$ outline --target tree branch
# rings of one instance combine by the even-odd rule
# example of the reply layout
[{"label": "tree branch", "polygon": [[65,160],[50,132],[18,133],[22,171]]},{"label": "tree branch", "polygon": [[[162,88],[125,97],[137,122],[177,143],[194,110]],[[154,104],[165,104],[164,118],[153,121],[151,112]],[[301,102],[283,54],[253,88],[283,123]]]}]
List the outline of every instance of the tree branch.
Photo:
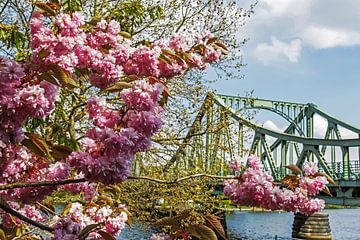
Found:
[{"label": "tree branch", "polygon": [[[71,179],[55,181],[51,181],[31,182],[25,182],[15,183],[4,185],[0,185],[0,191],[3,190],[32,187],[38,187],[53,186],[71,184],[85,182],[88,180],[81,178],[79,179]],[[159,183],[166,184],[174,184],[190,179],[201,177],[217,179],[236,179],[236,177],[234,176],[221,176],[206,174],[193,174],[195,175],[191,175],[179,178],[172,180],[165,180],[157,179],[145,176],[129,176],[128,179],[133,180],[146,180]]]},{"label": "tree branch", "polygon": [[1,201],[0,202],[0,208],[6,212],[29,224],[30,224],[43,230],[45,230],[50,232],[54,231],[52,230],[54,229],[48,226],[33,220],[25,216],[11,208],[5,203],[7,202]]},{"label": "tree branch", "polygon": [[50,181],[32,182],[23,182],[15,183],[4,185],[0,185],[0,191],[3,190],[19,188],[36,187],[53,186],[70,184],[77,183],[85,182],[87,180],[83,178],[79,178],[81,179],[71,179],[55,181]]}]

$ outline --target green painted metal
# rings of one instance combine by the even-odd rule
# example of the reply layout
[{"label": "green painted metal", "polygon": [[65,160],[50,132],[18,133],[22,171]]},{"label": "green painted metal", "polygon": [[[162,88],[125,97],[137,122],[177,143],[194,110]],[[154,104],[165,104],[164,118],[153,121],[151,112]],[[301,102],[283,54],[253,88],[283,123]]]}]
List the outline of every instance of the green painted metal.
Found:
[{"label": "green painted metal", "polygon": [[[242,157],[248,154],[256,153],[263,162],[265,170],[270,172],[277,181],[287,173],[285,166],[289,164],[295,164],[301,167],[307,161],[317,161],[320,169],[335,179],[344,180],[360,179],[360,134],[360,130],[329,115],[321,110],[315,105],[310,103],[306,104],[260,99],[254,99],[235,96],[219,95],[210,92],[205,99],[186,137],[169,161],[169,165],[180,162],[188,169],[201,168],[196,170],[214,174],[226,175],[231,173],[227,163],[238,157]],[[245,109],[258,109],[270,111],[282,117],[290,123],[284,132],[277,132],[256,124],[244,117],[240,112]],[[314,115],[319,115],[327,121],[328,127],[323,138],[313,137],[317,126],[314,123]],[[340,127],[356,134],[359,138],[349,139],[343,139],[339,130]],[[355,147],[359,149],[359,159],[350,159],[348,150]],[[251,147],[247,150],[244,143],[249,139],[249,134],[253,135]],[[272,144],[268,144],[268,136],[275,139]],[[337,155],[335,149],[341,149],[341,156]],[[325,156],[329,156],[328,160]]]},{"label": "green painted metal", "polygon": [[350,178],[350,166],[349,151],[349,147],[344,147],[342,148],[343,152],[343,179],[345,180],[349,180]]}]

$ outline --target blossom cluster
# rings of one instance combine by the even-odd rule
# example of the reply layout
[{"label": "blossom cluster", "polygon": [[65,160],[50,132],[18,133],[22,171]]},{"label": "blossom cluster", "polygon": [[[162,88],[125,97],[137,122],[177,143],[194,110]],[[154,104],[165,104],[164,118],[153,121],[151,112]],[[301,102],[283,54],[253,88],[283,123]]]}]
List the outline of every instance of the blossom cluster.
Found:
[{"label": "blossom cluster", "polygon": [[[48,115],[53,110],[55,101],[58,94],[58,87],[48,82],[40,82],[35,78],[25,77],[24,69],[21,65],[14,61],[0,56],[0,149],[4,149],[11,143],[17,143],[23,140],[24,136],[22,129],[22,126],[28,117],[40,118]],[[2,157],[3,151],[0,151],[0,157]]]},{"label": "blossom cluster", "polygon": [[[21,182],[57,181],[66,179],[70,173],[70,166],[68,163],[60,162],[52,163],[48,160],[42,157],[38,157],[26,147],[9,145],[6,154],[5,159],[1,164],[1,171],[0,183],[5,185],[10,183]],[[0,196],[9,201],[19,201],[25,203],[29,203],[42,200],[46,196],[52,193],[57,188],[53,186],[46,186],[48,187],[25,188],[18,188],[1,191]]]},{"label": "blossom cluster", "polygon": [[[95,204],[91,205],[86,208],[80,203],[72,203],[66,218],[58,219],[54,219],[58,221],[54,225],[54,236],[50,240],[75,239],[73,240],[79,239],[78,235],[82,229],[89,225],[94,224],[101,224],[101,226],[98,230],[106,231],[106,232],[114,237],[120,234],[121,230],[125,227],[125,223],[128,219],[127,212],[120,209],[126,210],[125,206],[120,206],[116,211],[112,210],[110,206],[100,206]],[[102,239],[101,235],[94,231],[90,233],[86,239]]]},{"label": "blossom cluster", "polygon": [[[45,215],[40,211],[33,206],[29,205],[25,205],[22,207],[16,202],[10,202],[12,201],[8,202],[8,206],[22,214],[27,217],[35,221],[40,222],[44,222],[46,219]],[[9,214],[1,210],[0,211],[0,216],[2,220],[2,225],[7,228],[13,228],[16,226],[20,226],[27,223],[25,223],[19,219],[13,217]]]},{"label": "blossom cluster", "polygon": [[[76,12],[70,15],[65,13],[57,15],[54,25],[57,31],[55,32],[45,25],[40,12],[34,12],[30,23],[32,36],[31,41],[34,54],[33,61],[39,64],[44,63],[48,63],[55,64],[70,72],[74,72],[75,69],[85,69],[89,71],[89,78],[92,84],[100,88],[104,88],[113,83],[119,80],[122,75],[134,75],[146,77],[169,78],[183,74],[187,68],[191,67],[200,69],[204,69],[208,64],[219,60],[221,55],[221,51],[212,45],[205,45],[206,41],[213,36],[209,34],[203,34],[198,37],[196,43],[204,46],[201,52],[190,51],[194,43],[189,41],[183,37],[177,36],[170,39],[167,43],[158,41],[151,46],[131,47],[131,41],[119,35],[120,30],[120,24],[113,20],[109,22],[102,20],[93,25],[86,23],[82,13]],[[175,56],[177,52],[186,53],[188,61],[187,62],[180,58]],[[164,52],[167,48],[167,58],[171,63],[161,60],[161,56]]]},{"label": "blossom cluster", "polygon": [[316,172],[313,168],[313,165],[305,165],[305,176],[299,176],[300,180],[300,184],[293,190],[286,189],[275,185],[273,178],[262,169],[262,165],[259,159],[256,156],[252,155],[248,157],[248,166],[240,176],[238,180],[233,180],[225,181],[224,194],[230,198],[234,203],[244,205],[257,206],[268,209],[274,210],[278,210],[280,209],[297,213],[297,212],[308,215],[312,214],[323,209],[325,205],[323,200],[317,199],[312,199],[309,197],[315,195],[322,191],[328,182],[326,178],[322,176],[313,177]]},{"label": "blossom cluster", "polygon": [[[94,124],[97,128],[90,128],[81,142],[84,151],[73,152],[70,156],[69,159],[70,164],[76,168],[79,173],[83,173],[86,179],[95,182],[102,182],[108,184],[118,183],[124,181],[130,174],[130,164],[137,152],[146,150],[151,144],[151,137],[159,130],[163,123],[162,116],[162,108],[158,106],[158,102],[162,89],[162,84],[149,84],[147,81],[143,80],[137,82],[133,88],[122,91],[121,96],[128,109],[125,114],[118,111],[111,110],[111,106],[106,103],[103,98],[95,97],[90,98],[88,102],[88,109],[90,118],[94,120]],[[120,130],[116,127],[121,125]]]}]

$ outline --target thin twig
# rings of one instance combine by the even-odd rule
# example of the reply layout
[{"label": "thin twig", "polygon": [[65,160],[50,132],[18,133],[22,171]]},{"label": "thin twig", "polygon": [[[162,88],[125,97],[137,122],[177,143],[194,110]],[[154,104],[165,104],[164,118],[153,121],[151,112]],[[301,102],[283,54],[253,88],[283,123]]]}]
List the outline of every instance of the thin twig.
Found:
[{"label": "thin twig", "polygon": [[50,181],[32,182],[23,182],[15,183],[4,185],[0,185],[0,191],[3,190],[19,188],[36,187],[53,186],[70,184],[77,183],[85,182],[87,180],[83,178],[79,178],[81,179],[71,179],[55,181]]},{"label": "thin twig", "polygon": [[23,221],[41,229],[44,230],[51,232],[53,231],[53,228],[52,228],[48,226],[33,220],[25,216],[11,208],[4,202],[2,201],[0,201],[0,208],[6,212],[14,216]]}]

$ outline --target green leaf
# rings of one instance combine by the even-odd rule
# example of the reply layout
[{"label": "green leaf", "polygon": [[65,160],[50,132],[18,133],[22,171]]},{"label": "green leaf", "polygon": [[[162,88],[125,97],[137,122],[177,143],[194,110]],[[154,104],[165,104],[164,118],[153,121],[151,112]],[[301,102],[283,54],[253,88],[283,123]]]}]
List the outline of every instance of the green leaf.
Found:
[{"label": "green leaf", "polygon": [[223,227],[218,217],[214,215],[207,215],[203,217],[205,218],[206,223],[210,228],[214,229],[216,233],[217,233],[224,239],[226,239],[226,235]]},{"label": "green leaf", "polygon": [[196,225],[192,225],[185,229],[193,236],[196,237],[200,240],[216,240],[218,239],[214,231],[210,228],[202,224],[198,224]]},{"label": "green leaf", "polygon": [[101,235],[104,240],[116,240],[116,238],[115,238],[111,235],[108,233],[104,231],[97,231],[98,234]]}]

